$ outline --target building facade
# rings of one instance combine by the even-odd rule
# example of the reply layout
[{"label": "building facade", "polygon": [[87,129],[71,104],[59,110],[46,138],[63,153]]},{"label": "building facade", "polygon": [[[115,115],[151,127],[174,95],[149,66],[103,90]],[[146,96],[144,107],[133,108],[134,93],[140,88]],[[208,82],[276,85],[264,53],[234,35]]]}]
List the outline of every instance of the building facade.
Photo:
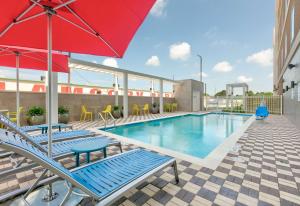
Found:
[{"label": "building facade", "polygon": [[283,113],[300,129],[300,31],[300,0],[276,0],[275,11],[275,27],[273,40],[274,44],[274,56],[273,79],[273,84],[274,92],[283,96]]}]

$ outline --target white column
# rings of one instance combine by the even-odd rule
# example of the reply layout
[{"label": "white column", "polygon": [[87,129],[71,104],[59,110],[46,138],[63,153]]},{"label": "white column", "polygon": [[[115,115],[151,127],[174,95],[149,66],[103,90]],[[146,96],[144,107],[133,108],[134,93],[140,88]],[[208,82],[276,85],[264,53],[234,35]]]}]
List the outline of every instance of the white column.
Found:
[{"label": "white column", "polygon": [[115,97],[115,104],[117,107],[119,103],[118,102],[118,77],[115,73],[114,77],[114,81],[115,81],[114,85],[115,85],[114,89]]},{"label": "white column", "polygon": [[124,73],[123,76],[123,112],[124,118],[127,118],[128,116],[128,73]]},{"label": "white column", "polygon": [[68,86],[70,86],[71,82],[71,70],[70,68],[68,75]]},{"label": "white column", "polygon": [[[52,95],[51,102],[52,110],[51,114],[52,124],[58,123],[58,73],[54,72],[52,72],[51,85],[51,90],[48,89],[48,72],[46,72],[46,83],[47,91],[49,91],[51,91],[51,97]],[[46,108],[49,108],[48,105],[49,96],[48,92],[46,94]],[[47,112],[48,114],[48,111]]]},{"label": "white column", "polygon": [[151,80],[151,102],[153,106],[154,100],[154,80]]},{"label": "white column", "polygon": [[161,79],[159,80],[160,88],[160,114],[163,114],[163,80]]}]

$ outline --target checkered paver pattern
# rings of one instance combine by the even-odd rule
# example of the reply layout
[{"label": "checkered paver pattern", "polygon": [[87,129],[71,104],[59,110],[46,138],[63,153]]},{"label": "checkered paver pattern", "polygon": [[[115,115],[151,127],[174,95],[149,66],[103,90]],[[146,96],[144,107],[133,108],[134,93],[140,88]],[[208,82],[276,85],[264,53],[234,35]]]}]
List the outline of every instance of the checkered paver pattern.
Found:
[{"label": "checkered paver pattern", "polygon": [[[182,160],[178,160],[178,167],[180,180],[179,184],[175,184],[173,172],[172,168],[167,168],[163,171],[157,173],[140,186],[127,192],[124,196],[117,201],[114,205],[132,206],[139,205],[152,206],[167,205],[171,206],[198,205],[291,205],[300,205],[300,131],[295,128],[287,119],[281,116],[272,116],[266,120],[254,122],[236,144],[240,146],[240,151],[233,151],[226,156],[218,167],[214,170]],[[92,205],[92,200],[88,198],[83,200],[80,204],[85,206]],[[63,163],[69,166],[75,163],[70,158]],[[110,155],[118,152],[117,148],[112,148],[108,151]],[[123,149],[128,150],[136,147],[133,145],[125,145]],[[9,182],[14,181],[19,182],[17,177],[5,180]],[[101,157],[101,153],[97,153],[92,157],[97,158]]]}]

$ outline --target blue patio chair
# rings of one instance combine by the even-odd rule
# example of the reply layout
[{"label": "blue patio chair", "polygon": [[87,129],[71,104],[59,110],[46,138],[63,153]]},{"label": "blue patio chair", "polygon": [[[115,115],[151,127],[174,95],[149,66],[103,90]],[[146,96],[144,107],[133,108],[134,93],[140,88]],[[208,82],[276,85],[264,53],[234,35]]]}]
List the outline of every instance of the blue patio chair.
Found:
[{"label": "blue patio chair", "polygon": [[[49,170],[54,174],[65,180],[68,186],[68,191],[61,204],[62,205],[67,202],[68,198],[73,193],[74,187],[79,189],[85,194],[80,194],[83,195],[90,196],[101,205],[107,205],[112,203],[122,196],[125,192],[138,185],[157,172],[169,166],[173,166],[176,183],[180,182],[179,181],[175,157],[163,156],[159,154],[141,149],[134,150],[109,157],[81,167],[72,170],[68,170],[57,162],[51,159],[45,154],[31,144],[20,138],[20,137],[7,131],[5,135],[1,134],[0,137],[0,147],[6,150],[14,152],[35,162],[44,168],[44,170],[38,179],[23,197],[25,202],[27,197],[39,182],[46,174]],[[73,194],[80,195],[77,191]]]},{"label": "blue patio chair", "polygon": [[263,105],[261,105],[257,107],[256,112],[256,120],[262,120],[268,117],[269,113],[267,106]]},{"label": "blue patio chair", "polygon": [[[25,138],[28,136],[31,136],[34,142],[35,141],[36,143],[40,143],[44,144],[47,143],[48,139],[48,134],[32,135],[30,135],[20,127],[18,127],[15,123],[11,121],[4,115],[0,113],[0,123],[4,125],[11,130],[15,132],[21,136]],[[96,134],[87,130],[71,130],[73,131],[57,132],[53,132],[52,135],[52,141],[54,142],[67,140],[85,137],[89,136],[93,136]]]}]

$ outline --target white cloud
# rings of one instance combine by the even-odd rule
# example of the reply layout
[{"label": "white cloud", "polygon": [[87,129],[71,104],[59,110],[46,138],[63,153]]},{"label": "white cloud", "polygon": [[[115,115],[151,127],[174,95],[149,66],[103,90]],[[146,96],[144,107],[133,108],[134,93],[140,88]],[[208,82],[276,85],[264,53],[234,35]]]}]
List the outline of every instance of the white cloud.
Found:
[{"label": "white cloud", "polygon": [[155,67],[160,66],[160,61],[158,57],[159,56],[152,56],[146,61],[146,65],[149,66],[154,66]]},{"label": "white cloud", "polygon": [[167,0],[157,0],[150,12],[152,15],[157,17],[166,15],[166,13],[165,9],[167,5]]},{"label": "white cloud", "polygon": [[233,66],[228,62],[227,61],[223,61],[218,63],[213,67],[213,69],[214,71],[219,72],[225,73],[229,72],[233,70]]},{"label": "white cloud", "polygon": [[96,64],[97,64],[97,61],[95,60],[91,61]]},{"label": "white cloud", "polygon": [[102,63],[103,65],[117,68],[119,67],[117,61],[113,58],[106,58]]},{"label": "white cloud", "polygon": [[246,62],[250,63],[254,63],[259,65],[263,67],[269,67],[273,65],[273,49],[269,48],[270,49],[263,50],[253,54],[247,57]]},{"label": "white cloud", "polygon": [[248,83],[253,81],[253,78],[244,76],[245,75],[242,75],[238,77],[237,80],[239,82],[244,83]]},{"label": "white cloud", "polygon": [[190,57],[191,53],[191,47],[189,43],[185,42],[181,42],[181,43],[172,44],[170,47],[169,54],[170,58],[176,60],[186,60]]}]

